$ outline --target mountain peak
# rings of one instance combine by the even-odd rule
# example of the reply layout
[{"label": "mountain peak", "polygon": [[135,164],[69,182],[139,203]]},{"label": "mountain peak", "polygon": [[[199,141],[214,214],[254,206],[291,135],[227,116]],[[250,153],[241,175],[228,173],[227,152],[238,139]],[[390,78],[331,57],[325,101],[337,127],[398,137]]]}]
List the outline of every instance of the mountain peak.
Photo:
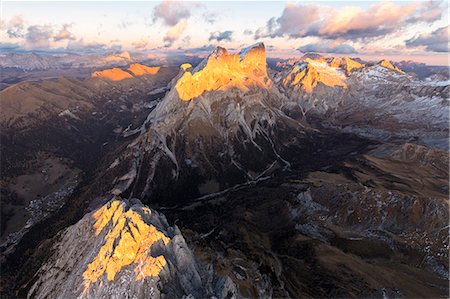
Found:
[{"label": "mountain peak", "polygon": [[122,298],[126,293],[135,298],[145,296],[159,299],[163,294],[170,298],[180,298],[185,297],[206,298],[209,291],[229,292],[221,286],[216,287],[202,282],[202,278],[206,281],[214,281],[214,273],[199,272],[200,268],[177,226],[170,227],[164,216],[145,206],[138,199],[125,200],[116,197],[97,210],[84,216],[80,221],[65,230],[55,246],[51,256],[41,270],[45,275],[41,276],[31,288],[30,293],[32,298]]},{"label": "mountain peak", "polygon": [[121,57],[127,60],[132,60],[131,54],[127,51],[125,51],[123,52],[118,54],[118,55],[116,56]]},{"label": "mountain peak", "polygon": [[224,48],[218,47],[191,72],[187,67],[184,73],[177,82],[175,88],[179,95],[180,99],[187,101],[199,96],[207,91],[217,90],[222,91],[234,87],[244,90],[248,90],[251,86],[256,85],[267,89],[271,82],[267,74],[266,61],[266,56],[264,44],[258,43],[240,51],[239,54],[231,54]]},{"label": "mountain peak", "polygon": [[136,77],[147,75],[154,75],[158,73],[161,67],[150,67],[140,64],[135,63],[130,65],[126,70],[119,68],[115,68],[107,69],[100,71],[96,71],[91,74],[91,77],[103,79],[111,81],[119,81]]},{"label": "mountain peak", "polygon": [[241,61],[247,57],[247,55],[255,54],[261,52],[265,54],[265,48],[264,43],[260,42],[258,42],[241,50],[239,53]]},{"label": "mountain peak", "polygon": [[338,67],[344,70],[345,70],[346,74],[350,75],[354,69],[359,69],[364,67],[364,65],[346,56],[344,57],[335,57],[330,60],[329,64],[333,67]]},{"label": "mountain peak", "polygon": [[180,65],[180,68],[184,71],[185,71],[192,68],[192,65],[188,63],[182,63],[184,64]]},{"label": "mountain peak", "polygon": [[307,52],[309,53],[305,53],[301,58],[303,60],[309,59],[316,60],[323,60],[325,59],[324,56],[321,55],[317,53],[311,52]]},{"label": "mountain peak", "polygon": [[111,68],[113,69],[108,69],[101,71],[97,71],[92,73],[91,76],[92,77],[109,80],[112,81],[120,81],[126,79],[133,78],[133,76],[129,73],[119,68]]},{"label": "mountain peak", "polygon": [[400,69],[392,64],[389,60],[385,59],[382,59],[378,64],[384,67],[395,71],[402,74],[405,74],[405,72]]},{"label": "mountain peak", "polygon": [[109,55],[103,59],[107,62],[129,62],[133,60],[131,55],[129,52],[125,51],[118,54]]},{"label": "mountain peak", "polygon": [[135,76],[148,75],[152,75],[157,74],[160,69],[160,67],[150,67],[140,64],[134,63],[136,64],[131,64],[127,70],[133,74]]},{"label": "mountain peak", "polygon": [[217,58],[221,56],[225,56],[228,55],[228,51],[224,48],[219,46],[210,54],[213,55]]},{"label": "mountain peak", "polygon": [[118,200],[115,200],[96,211],[93,215],[95,221],[94,226],[96,237],[105,229],[104,240],[104,244],[97,255],[87,267],[83,274],[85,287],[84,291],[87,292],[91,284],[95,284],[99,280],[105,275],[108,281],[113,281],[116,275],[125,267],[130,265],[134,265],[135,280],[139,281],[147,277],[158,276],[161,271],[167,264],[166,259],[161,255],[154,257],[147,253],[147,249],[161,240],[162,246],[167,246],[170,239],[152,224],[145,221],[146,215],[152,214],[150,209],[144,207],[135,209],[128,208],[126,204]]},{"label": "mountain peak", "polygon": [[285,87],[295,89],[300,88],[310,94],[320,83],[327,86],[332,87],[339,86],[343,88],[347,88],[347,84],[345,83],[346,77],[338,68],[339,67],[329,65],[326,61],[316,60],[309,58],[305,58],[305,60],[298,63],[285,75],[282,82]]}]

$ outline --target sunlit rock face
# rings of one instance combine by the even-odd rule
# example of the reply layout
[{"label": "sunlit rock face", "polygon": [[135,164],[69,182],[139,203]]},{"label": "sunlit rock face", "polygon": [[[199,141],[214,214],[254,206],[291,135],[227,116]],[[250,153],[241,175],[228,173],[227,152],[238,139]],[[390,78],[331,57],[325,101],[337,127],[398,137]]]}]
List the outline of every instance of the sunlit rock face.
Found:
[{"label": "sunlit rock face", "polygon": [[110,80],[113,81],[120,81],[126,79],[133,78],[133,76],[129,73],[121,69],[117,68],[111,68],[113,69],[109,69],[101,71],[97,71],[93,73],[92,73],[91,77],[97,78]]},{"label": "sunlit rock face", "polygon": [[105,57],[105,61],[110,62],[127,61],[131,61],[132,59],[130,53],[125,51],[125,52],[120,53],[116,55],[112,55]]},{"label": "sunlit rock face", "polygon": [[329,65],[332,67],[338,67],[344,70],[348,76],[351,75],[352,71],[358,69],[360,69],[364,67],[364,65],[356,61],[351,59],[348,57],[336,57],[338,58],[333,58],[329,61]]},{"label": "sunlit rock face", "polygon": [[98,210],[93,216],[96,220],[94,225],[97,237],[105,228],[107,231],[105,238],[105,244],[101,247],[99,252],[95,259],[89,264],[86,270],[83,274],[85,281],[85,291],[88,292],[91,284],[97,282],[105,274],[108,281],[114,281],[115,276],[125,267],[129,265],[134,265],[134,271],[136,275],[135,281],[138,281],[148,277],[158,276],[166,264],[165,258],[161,255],[156,257],[150,256],[148,251],[152,245],[160,241],[165,247],[168,243],[169,239],[153,225],[146,224],[142,218],[146,214],[152,212],[147,208],[142,208],[144,215],[142,215],[131,210],[125,211],[125,207],[121,202],[116,200]]},{"label": "sunlit rock face", "polygon": [[[180,201],[229,188],[233,184],[243,183],[249,180],[256,180],[273,172],[280,168],[289,167],[288,155],[292,155],[293,148],[297,149],[309,142],[307,124],[289,117],[280,109],[288,100],[268,77],[263,44],[260,43],[242,50],[239,54],[231,54],[222,48],[218,48],[195,69],[188,64],[182,64],[179,75],[170,83],[171,89],[157,106],[148,116],[145,123],[136,132],[141,134],[128,147],[121,160],[121,167],[129,170],[127,174],[120,174],[111,189],[113,194],[123,194],[127,189],[140,198],[170,205],[172,200]],[[213,191],[205,191],[201,186],[210,184],[214,184]],[[161,191],[171,189],[173,194]],[[172,196],[180,192],[181,197]]]},{"label": "sunlit rock face", "polygon": [[379,62],[379,66],[380,65],[384,67],[395,71],[401,74],[405,74],[405,72],[400,69],[392,64],[391,62],[385,59],[383,59],[383,60]]},{"label": "sunlit rock face", "polygon": [[150,67],[140,64],[131,64],[129,68],[127,70],[133,74],[134,76],[151,75],[157,74],[160,69],[160,67]]},{"label": "sunlit rock face", "polygon": [[120,81],[126,79],[130,79],[136,77],[147,75],[154,75],[158,73],[161,67],[150,67],[140,64],[132,64],[125,70],[118,68],[113,68],[100,71],[93,72],[91,75],[92,78],[99,78],[104,80],[113,81]]},{"label": "sunlit rock face", "polygon": [[[144,206],[137,200],[128,201],[115,199],[93,212],[88,214],[76,224],[62,232],[53,248],[54,253],[38,273],[38,279],[29,292],[29,298],[123,298],[125,293],[131,298],[179,298],[190,295],[199,298],[210,297],[222,292],[234,292],[230,283],[224,283],[226,278],[221,279],[217,287],[213,283],[212,273],[206,273],[199,267],[178,228],[169,226],[164,216]],[[222,289],[227,284],[227,290]]]},{"label": "sunlit rock face", "polygon": [[298,89],[300,88],[308,93],[310,93],[320,84],[330,87],[340,87],[347,88],[347,84],[345,83],[346,77],[337,66],[330,65],[324,60],[313,60],[307,57],[305,60],[295,65],[290,72],[285,75],[283,74],[282,84],[287,88]]},{"label": "sunlit rock face", "polygon": [[420,136],[425,141],[447,149],[448,115],[448,81],[436,80],[421,81],[405,73],[387,60],[383,60],[379,63],[374,65],[363,65],[346,57],[329,59],[325,62],[319,57],[313,60],[309,58],[303,58],[290,67],[286,66],[274,76],[274,82],[288,97],[282,109],[288,113],[294,113],[308,119],[323,119],[322,124],[338,128],[345,127],[347,131],[356,133],[382,140],[394,135],[399,136],[406,136],[405,132],[414,128],[416,136]]},{"label": "sunlit rock face", "polygon": [[272,83],[267,75],[266,64],[266,56],[264,44],[259,43],[242,50],[239,54],[230,54],[226,49],[219,47],[210,55],[197,67],[193,71],[189,71],[186,65],[184,66],[185,72],[175,86],[180,99],[187,101],[196,98],[206,91],[221,90],[226,90],[233,86],[243,90],[248,90],[250,86],[256,85],[262,88],[266,88]]}]

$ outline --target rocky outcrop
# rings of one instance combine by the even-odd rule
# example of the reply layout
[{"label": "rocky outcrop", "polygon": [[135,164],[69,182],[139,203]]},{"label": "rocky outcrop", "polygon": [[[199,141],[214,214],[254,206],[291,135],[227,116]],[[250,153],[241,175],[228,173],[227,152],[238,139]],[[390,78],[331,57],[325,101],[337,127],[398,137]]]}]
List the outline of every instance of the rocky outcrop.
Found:
[{"label": "rocky outcrop", "polygon": [[92,73],[91,77],[104,79],[114,81],[120,81],[126,79],[133,78],[133,76],[129,73],[118,68],[111,68],[113,69],[109,69],[101,71],[97,71],[93,73]]},{"label": "rocky outcrop", "polygon": [[332,67],[338,67],[344,70],[348,76],[355,70],[360,69],[364,67],[364,64],[362,64],[356,61],[351,59],[348,57],[336,57],[329,60],[329,65]]},{"label": "rocky outcrop", "polygon": [[158,73],[161,67],[150,67],[140,64],[135,63],[130,65],[126,70],[119,68],[113,68],[100,71],[93,72],[91,75],[92,78],[98,78],[103,80],[114,81],[121,81],[127,79],[133,79],[131,78],[147,75],[154,75]]},{"label": "rocky outcrop", "polygon": [[405,74],[405,72],[400,69],[392,64],[391,62],[385,59],[384,59],[379,62],[379,65],[394,71],[399,73],[401,74]]},{"label": "rocky outcrop", "polygon": [[424,81],[418,80],[413,76],[408,75],[385,60],[376,65],[366,66],[345,57],[325,60],[321,58],[314,60],[306,58],[297,63],[289,69],[285,69],[276,75],[274,80],[287,96],[288,100],[282,110],[292,113],[296,111],[307,119],[323,119],[323,125],[338,128],[345,128],[346,132],[350,132],[377,139],[385,139],[394,136],[402,138],[409,136],[412,130],[424,142],[446,148],[446,135],[448,131],[448,90],[450,86],[449,81],[430,80]]},{"label": "rocky outcrop", "polygon": [[329,87],[338,87],[347,88],[347,84],[345,83],[346,77],[337,68],[337,66],[330,66],[325,60],[319,61],[306,58],[305,60],[297,64],[286,74],[280,74],[282,78],[282,84],[284,88],[297,90],[298,89],[304,90],[305,92],[310,93],[320,84]]},{"label": "rocky outcrop", "polygon": [[164,216],[150,209],[134,199],[130,201],[114,199],[95,211],[88,214],[76,224],[66,229],[59,234],[53,248],[53,252],[47,263],[42,266],[37,274],[38,279],[30,290],[28,297],[33,298],[121,298],[125,295],[131,298],[179,298],[186,296],[201,298],[215,296],[221,298],[220,294],[234,294],[233,283],[224,283],[227,278],[217,278],[210,271],[199,266],[176,225],[170,227]]},{"label": "rocky outcrop", "polygon": [[[218,191],[232,186],[225,182],[231,179],[235,184],[258,179],[281,167],[288,167],[290,163],[284,155],[288,147],[294,147],[292,140],[305,139],[307,125],[291,118],[281,111],[280,107],[287,101],[268,77],[265,60],[264,45],[258,44],[242,50],[239,54],[229,54],[224,48],[218,48],[198,66],[193,69],[188,65],[182,65],[180,73],[171,83],[172,87],[158,106],[150,114],[140,130],[140,136],[128,147],[128,151],[121,159],[124,168],[130,169],[130,173],[121,180],[122,176],[118,176],[113,192],[117,194],[131,188],[136,196],[142,198],[156,195],[154,191],[171,185],[173,189],[186,195],[186,187],[190,190],[189,196],[201,196],[197,186],[211,181],[218,185],[213,191]],[[159,201],[166,193],[156,197]]]},{"label": "rocky outcrop", "polygon": [[249,86],[255,85],[266,89],[271,82],[267,75],[266,62],[266,57],[264,44],[259,43],[242,50],[239,54],[229,54],[226,49],[219,47],[212,53],[198,66],[192,72],[184,68],[185,72],[175,85],[177,91],[180,99],[187,101],[197,97],[204,93],[205,91],[226,90],[232,87],[238,88],[244,90],[248,90]]},{"label": "rocky outcrop", "polygon": [[150,67],[140,64],[131,64],[129,68],[127,70],[133,74],[134,76],[151,75],[157,74],[160,69],[160,67]]}]

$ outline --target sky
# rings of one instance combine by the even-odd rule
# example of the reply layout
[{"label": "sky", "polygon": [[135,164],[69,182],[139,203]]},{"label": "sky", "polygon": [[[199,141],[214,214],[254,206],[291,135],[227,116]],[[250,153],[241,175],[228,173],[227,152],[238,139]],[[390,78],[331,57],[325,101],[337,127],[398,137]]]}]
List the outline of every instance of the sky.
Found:
[{"label": "sky", "polygon": [[449,14],[448,1],[439,1],[334,1],[294,2],[272,1],[142,1],[133,2],[111,1],[31,1],[1,1],[1,11],[0,30],[1,34],[0,51],[34,50],[91,52],[96,51],[121,51],[157,53],[181,52],[196,55],[209,52],[217,45],[233,50],[261,41],[265,43],[269,56],[285,58],[300,56],[307,52],[315,52],[332,56],[348,56],[374,60],[386,58],[396,61],[411,60],[437,65],[449,65]]}]

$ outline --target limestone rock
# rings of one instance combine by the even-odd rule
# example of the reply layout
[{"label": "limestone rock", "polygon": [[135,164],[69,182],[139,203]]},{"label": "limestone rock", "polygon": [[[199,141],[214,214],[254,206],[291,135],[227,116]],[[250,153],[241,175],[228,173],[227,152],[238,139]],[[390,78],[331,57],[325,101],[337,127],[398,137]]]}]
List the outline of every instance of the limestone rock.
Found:
[{"label": "limestone rock", "polygon": [[216,289],[212,283],[222,280],[215,278],[211,272],[206,276],[194,258],[178,228],[169,226],[164,216],[134,200],[130,202],[126,200],[114,199],[97,210],[88,214],[76,224],[64,230],[57,236],[58,240],[53,247],[54,251],[49,260],[40,269],[37,274],[38,279],[30,290],[28,297],[33,298],[123,298],[124,294],[131,298],[180,298],[184,296],[190,296],[194,298],[203,298],[230,292],[234,293],[232,285],[215,284],[220,286]]}]

